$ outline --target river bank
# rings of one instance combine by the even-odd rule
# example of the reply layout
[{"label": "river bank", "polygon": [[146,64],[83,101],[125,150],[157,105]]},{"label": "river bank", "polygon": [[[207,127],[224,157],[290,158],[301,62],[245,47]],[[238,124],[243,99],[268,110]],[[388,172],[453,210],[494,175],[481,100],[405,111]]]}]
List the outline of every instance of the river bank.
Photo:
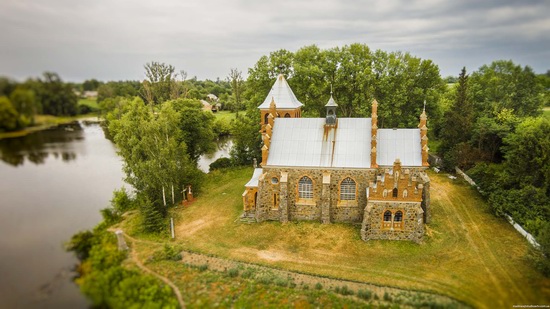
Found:
[{"label": "river bank", "polygon": [[93,121],[99,121],[97,114],[93,113],[89,113],[91,114],[86,114],[74,116],[63,116],[41,115],[35,115],[35,125],[25,128],[21,130],[9,132],[0,132],[0,140],[7,138],[13,138],[22,137],[32,133],[40,131],[49,129],[60,125],[65,124],[71,123],[80,120],[89,119]]}]

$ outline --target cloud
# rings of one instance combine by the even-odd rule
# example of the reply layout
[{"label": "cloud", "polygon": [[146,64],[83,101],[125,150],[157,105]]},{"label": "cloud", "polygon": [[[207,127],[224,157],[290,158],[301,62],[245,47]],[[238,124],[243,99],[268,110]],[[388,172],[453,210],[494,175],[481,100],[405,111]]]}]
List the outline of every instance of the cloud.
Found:
[{"label": "cloud", "polygon": [[56,71],[69,80],[82,80],[93,77],[103,79],[143,79],[143,65],[151,60],[167,62],[200,78],[224,78],[233,66],[245,72],[263,55],[281,48],[295,50],[305,45],[318,44],[322,49],[358,42],[367,44],[373,49],[409,51],[419,57],[431,59],[441,67],[443,75],[456,74],[465,65],[478,67],[496,59],[512,59],[542,72],[550,68],[549,58],[550,9],[545,1],[454,1],[432,0],[402,1],[378,0],[374,1],[336,0],[305,1],[301,0],[269,2],[246,0],[169,0],[154,2],[142,0],[101,0],[85,2],[67,0],[29,1],[3,0],[0,5],[0,39],[3,43],[0,49],[0,74],[22,78],[39,75],[44,70]]}]

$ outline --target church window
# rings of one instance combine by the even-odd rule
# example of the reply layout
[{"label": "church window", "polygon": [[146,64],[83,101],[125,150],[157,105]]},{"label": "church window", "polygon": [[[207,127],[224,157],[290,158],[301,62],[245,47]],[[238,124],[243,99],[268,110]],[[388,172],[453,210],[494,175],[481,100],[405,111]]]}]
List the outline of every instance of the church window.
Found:
[{"label": "church window", "polygon": [[355,200],[356,198],[356,184],[354,180],[349,177],[347,177],[341,182],[340,187],[340,200]]},{"label": "church window", "polygon": [[271,183],[274,184],[278,184],[279,181],[277,177],[273,177],[271,180]]},{"label": "church window", "polygon": [[403,192],[403,198],[407,198],[408,196],[408,191],[405,189]]},{"label": "church window", "polygon": [[396,188],[394,188],[392,192],[392,196],[395,198],[398,197],[398,189]]},{"label": "church window", "polygon": [[383,193],[383,197],[387,197],[388,192],[387,189],[384,189]]},{"label": "church window", "polygon": [[291,115],[288,113],[286,113],[284,117],[285,118],[291,118]]},{"label": "church window", "polygon": [[385,211],[384,214],[384,221],[387,222],[391,222],[392,214],[389,210],[387,211]]},{"label": "church window", "polygon": [[401,222],[402,220],[403,213],[401,211],[397,211],[395,214],[394,218],[394,222]]},{"label": "church window", "polygon": [[278,209],[279,207],[279,195],[276,193],[274,193],[273,196],[273,204],[272,209]]},{"label": "church window", "polygon": [[264,124],[268,125],[266,124],[268,124],[268,119],[269,113],[266,113],[264,116]]},{"label": "church window", "polygon": [[310,177],[305,176],[300,179],[298,184],[299,198],[305,199],[309,199],[313,198],[313,183]]}]

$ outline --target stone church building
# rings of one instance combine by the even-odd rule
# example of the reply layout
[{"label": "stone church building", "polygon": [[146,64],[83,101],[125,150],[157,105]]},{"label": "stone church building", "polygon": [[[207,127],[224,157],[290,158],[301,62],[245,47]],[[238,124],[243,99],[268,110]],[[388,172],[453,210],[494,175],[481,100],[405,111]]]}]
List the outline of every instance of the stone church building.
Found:
[{"label": "stone church building", "polygon": [[276,220],[282,222],[301,220],[319,221],[326,224],[333,222],[362,223],[361,236],[363,240],[378,239],[421,241],[424,233],[424,224],[430,221],[429,179],[425,171],[428,167],[427,122],[425,111],[421,114],[418,128],[404,129],[379,129],[377,125],[377,101],[372,101],[372,118],[337,118],[337,104],[332,96],[326,105],[326,118],[301,118],[302,103],[297,99],[283,75],[279,75],[264,102],[258,107],[261,112],[261,130],[263,143],[261,168],[256,168],[243,194],[244,216],[259,222],[266,220]]}]

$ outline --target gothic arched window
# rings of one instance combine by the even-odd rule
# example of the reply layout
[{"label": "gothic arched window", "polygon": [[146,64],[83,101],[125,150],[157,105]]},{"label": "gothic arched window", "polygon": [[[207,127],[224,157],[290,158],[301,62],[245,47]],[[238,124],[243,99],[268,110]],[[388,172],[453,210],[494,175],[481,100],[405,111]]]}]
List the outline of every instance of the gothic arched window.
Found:
[{"label": "gothic arched window", "polygon": [[387,222],[391,222],[392,214],[389,210],[387,211],[385,211],[384,214],[384,221]]},{"label": "gothic arched window", "polygon": [[355,200],[356,198],[356,183],[352,178],[348,177],[341,182],[340,187],[340,200]]},{"label": "gothic arched window", "polygon": [[397,211],[395,214],[394,218],[394,222],[400,222],[402,221],[403,213],[401,211]]},{"label": "gothic arched window", "polygon": [[284,117],[285,118],[291,118],[291,115],[288,113],[286,113]]},{"label": "gothic arched window", "polygon": [[268,124],[268,119],[269,113],[266,113],[264,116],[264,124],[268,125],[266,124]]},{"label": "gothic arched window", "polygon": [[408,191],[405,189],[403,192],[403,198],[407,198],[408,196]]},{"label": "gothic arched window", "polygon": [[394,188],[392,192],[392,196],[395,198],[398,197],[398,189],[396,188]]},{"label": "gothic arched window", "polygon": [[298,188],[299,198],[308,199],[314,198],[313,197],[313,183],[310,177],[304,176],[299,180],[298,184]]}]

